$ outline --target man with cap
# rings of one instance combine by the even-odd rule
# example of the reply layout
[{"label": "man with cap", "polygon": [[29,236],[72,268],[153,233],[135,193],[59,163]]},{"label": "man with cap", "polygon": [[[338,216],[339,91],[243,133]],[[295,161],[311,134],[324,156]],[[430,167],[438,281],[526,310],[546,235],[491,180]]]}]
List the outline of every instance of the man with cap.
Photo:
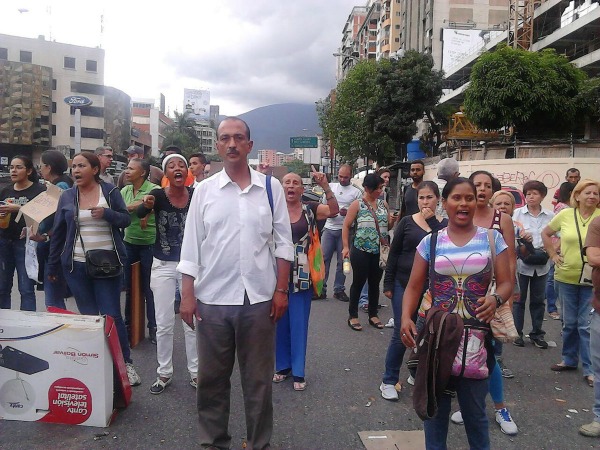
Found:
[{"label": "man with cap", "polygon": [[[131,145],[125,152],[127,157],[129,161],[136,158],[144,159],[144,149],[140,147],[135,145]],[[152,184],[160,185],[162,179],[164,175],[162,170],[157,167],[150,165],[150,173],[148,179]],[[117,186],[120,190],[129,183],[125,178],[124,170],[118,178]]]},{"label": "man with cap", "polygon": [[97,155],[100,162],[100,171],[99,175],[100,179],[107,183],[114,184],[114,179],[111,175],[106,172],[107,169],[111,164],[113,160],[113,148],[107,145],[102,145],[104,146],[97,147],[94,153]]},{"label": "man with cap", "polygon": [[[441,159],[437,165],[437,178],[433,180],[438,185],[440,195],[448,181],[452,180],[460,175],[459,168],[459,164],[457,160],[451,157],[449,158]],[[448,218],[447,214],[442,205],[440,197],[436,210],[436,215],[444,218]]]}]

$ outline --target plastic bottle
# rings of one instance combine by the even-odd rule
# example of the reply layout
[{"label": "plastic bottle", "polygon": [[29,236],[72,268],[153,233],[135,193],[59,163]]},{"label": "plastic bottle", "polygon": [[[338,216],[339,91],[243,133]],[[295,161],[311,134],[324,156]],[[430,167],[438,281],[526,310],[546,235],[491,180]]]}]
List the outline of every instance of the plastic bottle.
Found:
[{"label": "plastic bottle", "polygon": [[[3,214],[0,214],[0,227],[1,229],[5,229],[9,227],[11,217],[11,213],[7,213]],[[7,202],[2,202],[3,204],[12,203],[10,200],[5,201]]]},{"label": "plastic bottle", "polygon": [[343,261],[343,271],[345,275],[349,274],[351,270],[351,266],[349,258],[345,257]]}]

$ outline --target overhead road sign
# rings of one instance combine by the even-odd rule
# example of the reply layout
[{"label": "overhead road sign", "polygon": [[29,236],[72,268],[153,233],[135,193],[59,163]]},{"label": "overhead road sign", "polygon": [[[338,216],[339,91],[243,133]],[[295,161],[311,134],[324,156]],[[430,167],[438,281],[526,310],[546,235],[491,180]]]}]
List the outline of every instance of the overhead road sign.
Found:
[{"label": "overhead road sign", "polygon": [[290,137],[290,148],[318,148],[318,137],[302,136],[300,137]]}]

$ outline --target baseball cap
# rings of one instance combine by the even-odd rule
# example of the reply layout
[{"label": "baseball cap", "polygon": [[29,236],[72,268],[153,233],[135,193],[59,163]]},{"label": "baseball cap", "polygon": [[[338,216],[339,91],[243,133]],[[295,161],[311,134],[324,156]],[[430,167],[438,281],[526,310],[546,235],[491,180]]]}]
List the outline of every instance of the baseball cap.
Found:
[{"label": "baseball cap", "polygon": [[142,157],[144,156],[144,152],[143,148],[140,147],[135,145],[131,145],[126,151],[126,152],[128,155],[137,154],[141,156]]}]

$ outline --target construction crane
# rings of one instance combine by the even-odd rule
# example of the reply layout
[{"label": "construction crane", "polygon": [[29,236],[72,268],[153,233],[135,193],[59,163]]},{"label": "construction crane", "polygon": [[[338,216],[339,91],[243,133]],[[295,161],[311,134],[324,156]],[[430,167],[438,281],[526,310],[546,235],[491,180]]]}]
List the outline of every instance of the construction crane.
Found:
[{"label": "construction crane", "polygon": [[516,49],[529,50],[533,42],[533,32],[534,12],[536,7],[548,0],[509,0],[509,21],[507,41],[508,45]]}]

